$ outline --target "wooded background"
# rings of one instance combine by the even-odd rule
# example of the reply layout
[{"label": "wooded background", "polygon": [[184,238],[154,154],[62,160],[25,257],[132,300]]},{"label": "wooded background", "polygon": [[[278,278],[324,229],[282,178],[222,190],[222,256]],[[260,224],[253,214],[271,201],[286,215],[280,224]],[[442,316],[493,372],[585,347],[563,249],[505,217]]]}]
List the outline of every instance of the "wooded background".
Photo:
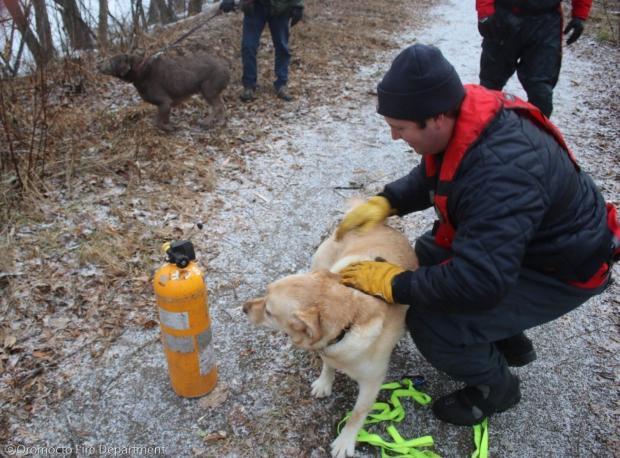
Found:
[{"label": "wooded background", "polygon": [[[154,41],[153,36],[166,36],[155,30],[159,27],[196,16],[204,10],[216,11],[219,1],[200,0],[0,0],[0,139],[0,213],[5,220],[18,207],[23,205],[25,196],[38,195],[45,187],[44,178],[57,173],[55,165],[66,161],[63,151],[73,147],[63,140],[64,148],[50,143],[50,134],[56,127],[60,128],[58,114],[65,107],[68,114],[76,97],[86,93],[86,87],[94,78],[94,62],[109,55],[122,52],[155,52],[147,45],[160,46],[162,41]],[[195,22],[199,23],[204,20],[197,16]]]},{"label": "wooded background", "polygon": [[[0,69],[3,77],[14,76],[18,74],[25,57],[24,50],[28,51],[37,67],[45,64],[56,57],[78,50],[106,49],[111,45],[134,45],[137,36],[153,24],[166,24],[174,22],[183,17],[192,16],[201,12],[206,0],[129,0],[126,13],[112,14],[108,0],[97,0],[98,13],[95,17],[82,0],[0,0],[0,10],[4,47],[1,54]],[[59,30],[53,37],[52,30]]]}]

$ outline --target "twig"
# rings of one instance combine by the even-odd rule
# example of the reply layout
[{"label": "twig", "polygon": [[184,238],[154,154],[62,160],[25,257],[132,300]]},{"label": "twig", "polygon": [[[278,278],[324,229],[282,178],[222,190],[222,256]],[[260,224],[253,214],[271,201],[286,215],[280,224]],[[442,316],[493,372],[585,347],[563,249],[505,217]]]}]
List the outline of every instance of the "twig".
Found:
[{"label": "twig", "polygon": [[7,142],[9,153],[10,158],[13,165],[17,180],[19,188],[23,190],[24,184],[20,172],[15,150],[12,139],[12,132],[6,109],[5,101],[4,96],[4,92],[0,81],[0,120],[3,126],[5,135]]},{"label": "twig", "polygon": [[362,184],[357,184],[359,185],[341,186],[337,186],[332,189],[336,190],[355,190],[364,189],[364,185]]}]

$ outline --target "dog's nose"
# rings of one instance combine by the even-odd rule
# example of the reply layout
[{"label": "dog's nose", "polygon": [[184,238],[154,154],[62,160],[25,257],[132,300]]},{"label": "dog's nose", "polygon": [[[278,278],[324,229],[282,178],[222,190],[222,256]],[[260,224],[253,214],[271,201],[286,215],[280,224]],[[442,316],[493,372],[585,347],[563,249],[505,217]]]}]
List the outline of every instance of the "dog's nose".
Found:
[{"label": "dog's nose", "polygon": [[249,310],[250,306],[248,302],[247,302],[243,305],[242,309],[245,314],[247,314]]}]

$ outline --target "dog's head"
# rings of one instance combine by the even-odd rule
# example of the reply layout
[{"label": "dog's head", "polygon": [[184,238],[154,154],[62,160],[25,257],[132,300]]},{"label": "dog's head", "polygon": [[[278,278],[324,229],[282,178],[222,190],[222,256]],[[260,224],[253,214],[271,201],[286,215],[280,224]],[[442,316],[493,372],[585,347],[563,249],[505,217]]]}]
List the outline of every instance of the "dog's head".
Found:
[{"label": "dog's head", "polygon": [[[313,272],[313,273],[290,275],[268,285],[266,295],[249,301],[244,304],[243,310],[253,324],[284,332],[290,336],[294,344],[302,348],[313,349],[321,347],[323,343],[333,339],[347,325],[346,318],[339,315],[337,310],[330,310],[328,305],[336,290],[340,300],[346,300],[346,295],[339,294],[349,289],[339,284],[339,275],[324,271]],[[325,314],[329,314],[328,320]]]},{"label": "dog's head", "polygon": [[112,57],[105,61],[98,64],[97,67],[98,71],[103,74],[117,77],[122,79],[126,77],[132,69],[138,63],[143,59],[142,57],[130,54],[120,54]]}]

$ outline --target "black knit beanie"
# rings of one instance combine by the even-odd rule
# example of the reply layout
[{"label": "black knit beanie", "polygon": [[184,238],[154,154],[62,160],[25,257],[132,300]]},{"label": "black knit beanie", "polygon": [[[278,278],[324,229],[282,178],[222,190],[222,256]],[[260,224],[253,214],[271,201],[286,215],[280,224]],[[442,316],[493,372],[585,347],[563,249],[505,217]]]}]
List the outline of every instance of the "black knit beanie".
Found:
[{"label": "black knit beanie", "polygon": [[447,61],[438,48],[420,44],[415,44],[402,51],[394,60],[389,70],[377,86],[378,98],[377,112],[381,115],[397,119],[421,121],[456,108],[463,99],[465,94],[464,88],[453,66]]}]

